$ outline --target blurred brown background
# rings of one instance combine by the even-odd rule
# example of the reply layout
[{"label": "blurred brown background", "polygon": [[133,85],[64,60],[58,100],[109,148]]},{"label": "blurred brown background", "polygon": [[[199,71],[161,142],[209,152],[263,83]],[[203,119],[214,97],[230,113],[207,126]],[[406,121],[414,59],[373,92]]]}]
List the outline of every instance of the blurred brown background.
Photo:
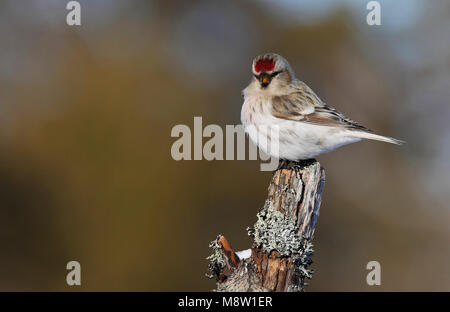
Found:
[{"label": "blurred brown background", "polygon": [[[82,26],[66,26],[66,0],[13,1],[0,0],[0,291],[92,290],[97,291],[205,291],[214,288],[214,281],[206,279],[208,244],[219,233],[225,234],[236,250],[246,249],[251,244],[245,229],[256,221],[255,214],[264,202],[271,172],[259,172],[259,161],[174,161],[170,155],[172,127],[179,124],[193,125],[193,116],[203,116],[203,124],[240,124],[241,92],[251,78],[251,59],[263,52],[275,52],[287,57],[299,78],[309,84],[325,102],[380,133],[408,141],[402,148],[378,142],[363,142],[341,148],[318,159],[326,169],[327,179],[315,241],[314,276],[307,291],[415,291],[450,290],[450,210],[450,162],[450,103],[450,5],[449,1],[392,0],[380,1],[382,26],[366,25],[366,1],[124,1],[81,1]],[[82,288],[66,286],[66,264],[69,260],[80,261],[82,270]],[[381,262],[382,286],[369,287],[366,283],[366,263],[372,260]]]}]

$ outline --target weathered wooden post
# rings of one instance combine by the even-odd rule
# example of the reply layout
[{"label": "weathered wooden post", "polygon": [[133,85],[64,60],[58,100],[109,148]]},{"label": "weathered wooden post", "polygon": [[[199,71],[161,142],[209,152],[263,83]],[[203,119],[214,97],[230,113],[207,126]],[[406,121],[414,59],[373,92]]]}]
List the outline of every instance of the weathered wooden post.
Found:
[{"label": "weathered wooden post", "polygon": [[315,159],[298,162],[284,162],[274,174],[268,189],[268,197],[263,208],[257,213],[257,220],[254,226],[248,229],[248,234],[253,240],[253,245],[251,249],[235,253],[224,236],[220,235],[211,244],[214,253],[207,258],[210,260],[209,269],[213,273],[209,276],[217,279],[217,291],[277,291],[281,292],[304,291],[306,283],[305,279],[312,277],[312,272],[309,268],[313,251],[312,242],[315,226],[317,222],[325,178],[325,171]]}]

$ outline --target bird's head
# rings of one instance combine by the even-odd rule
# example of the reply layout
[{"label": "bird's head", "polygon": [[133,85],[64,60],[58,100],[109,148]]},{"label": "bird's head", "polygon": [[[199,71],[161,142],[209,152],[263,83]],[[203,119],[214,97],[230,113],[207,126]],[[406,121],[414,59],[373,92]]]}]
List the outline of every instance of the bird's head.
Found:
[{"label": "bird's head", "polygon": [[275,94],[281,92],[290,86],[291,82],[295,77],[292,69],[286,59],[279,55],[274,53],[269,53],[260,55],[254,58],[252,65],[252,70],[254,77],[253,83],[257,84],[259,89],[263,90],[267,93]]}]

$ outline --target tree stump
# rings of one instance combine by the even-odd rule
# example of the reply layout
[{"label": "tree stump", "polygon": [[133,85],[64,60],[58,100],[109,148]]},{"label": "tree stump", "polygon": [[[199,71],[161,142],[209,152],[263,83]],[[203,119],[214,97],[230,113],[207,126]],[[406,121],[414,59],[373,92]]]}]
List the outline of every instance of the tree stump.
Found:
[{"label": "tree stump", "polygon": [[268,197],[263,208],[257,213],[257,220],[254,226],[248,229],[248,234],[253,240],[253,245],[251,249],[239,252],[235,252],[224,236],[220,235],[210,245],[214,253],[206,259],[211,261],[208,267],[212,273],[209,277],[217,279],[217,291],[273,291],[282,292],[303,291],[307,284],[305,280],[311,278],[313,271],[309,269],[313,252],[312,240],[319,213],[322,192],[324,187],[325,177],[325,171],[316,160],[306,160],[299,162],[282,162],[279,169],[275,171],[268,189]]}]

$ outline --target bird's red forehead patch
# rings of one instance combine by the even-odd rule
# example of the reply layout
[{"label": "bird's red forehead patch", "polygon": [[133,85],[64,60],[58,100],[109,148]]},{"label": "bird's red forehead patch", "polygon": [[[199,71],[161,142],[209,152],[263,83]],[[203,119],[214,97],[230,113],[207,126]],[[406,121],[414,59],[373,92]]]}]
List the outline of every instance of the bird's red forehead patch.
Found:
[{"label": "bird's red forehead patch", "polygon": [[257,72],[266,71],[270,71],[274,69],[275,65],[275,63],[273,59],[267,58],[262,58],[256,62],[254,67],[256,73]]}]

